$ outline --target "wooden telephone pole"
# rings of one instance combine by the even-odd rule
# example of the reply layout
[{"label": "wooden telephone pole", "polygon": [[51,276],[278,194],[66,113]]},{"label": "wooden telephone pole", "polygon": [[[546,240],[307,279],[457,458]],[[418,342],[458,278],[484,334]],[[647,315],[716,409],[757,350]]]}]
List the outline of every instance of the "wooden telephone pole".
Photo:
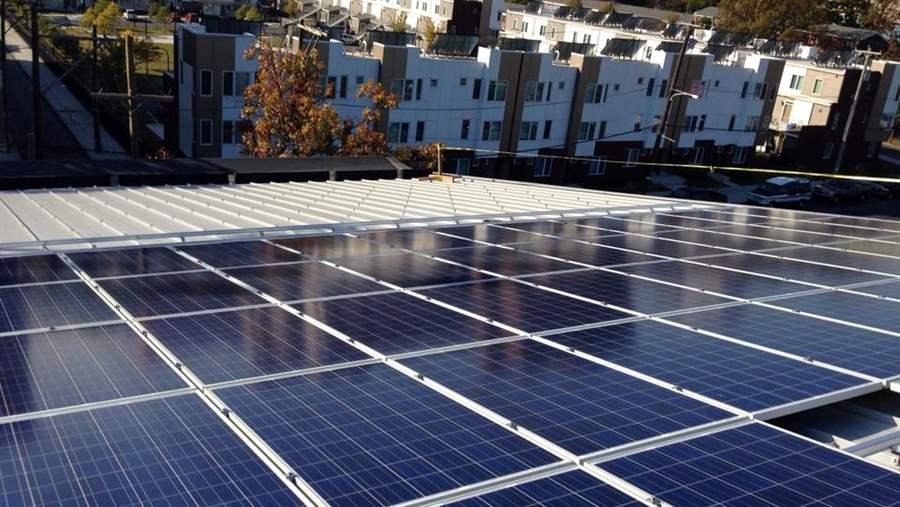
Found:
[{"label": "wooden telephone pole", "polygon": [[863,68],[859,77],[854,96],[845,125],[834,166],[833,171],[836,173],[840,171],[853,122],[854,117],[861,93],[864,81],[867,81],[872,55],[880,55],[880,53],[867,50],[863,51],[857,51],[865,55]]}]

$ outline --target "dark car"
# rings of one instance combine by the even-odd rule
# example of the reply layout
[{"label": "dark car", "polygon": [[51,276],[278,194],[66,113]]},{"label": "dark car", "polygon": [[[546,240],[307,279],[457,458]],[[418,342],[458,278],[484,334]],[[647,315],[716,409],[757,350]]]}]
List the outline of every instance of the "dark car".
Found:
[{"label": "dark car", "polygon": [[859,183],[864,186],[869,194],[875,197],[886,199],[893,199],[895,195],[900,195],[900,187],[896,184],[865,181]]},{"label": "dark car", "polygon": [[728,196],[722,193],[707,189],[697,189],[681,188],[671,192],[670,196],[675,198],[707,201],[714,202],[728,202]]},{"label": "dark car", "polygon": [[868,195],[868,190],[865,184],[857,181],[840,179],[834,179],[818,182],[813,187],[813,196],[824,199],[835,203],[843,201],[856,200],[865,200]]}]

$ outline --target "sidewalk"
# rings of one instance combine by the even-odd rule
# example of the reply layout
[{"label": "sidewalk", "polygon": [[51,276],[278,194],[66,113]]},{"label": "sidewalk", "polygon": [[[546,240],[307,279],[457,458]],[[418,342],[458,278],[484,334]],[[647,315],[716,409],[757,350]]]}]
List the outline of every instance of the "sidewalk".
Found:
[{"label": "sidewalk", "polygon": [[[99,159],[122,158],[126,157],[126,153],[122,146],[101,126],[100,132],[103,152],[94,152],[93,123],[93,114],[85,109],[82,105],[60,80],[48,89],[44,89],[58,78],[41,60],[40,69],[40,79],[42,92],[46,101],[56,112],[58,116],[91,159]],[[10,29],[6,36],[6,41],[9,61],[15,61],[28,76],[33,80],[31,64],[32,52],[30,47],[17,31]],[[53,132],[45,132],[44,136],[52,136]]]}]

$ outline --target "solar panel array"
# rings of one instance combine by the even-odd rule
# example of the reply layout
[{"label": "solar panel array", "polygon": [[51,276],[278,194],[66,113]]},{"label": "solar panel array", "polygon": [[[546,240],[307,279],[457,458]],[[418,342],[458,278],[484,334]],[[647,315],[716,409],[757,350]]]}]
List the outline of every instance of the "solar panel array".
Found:
[{"label": "solar panel array", "polygon": [[760,421],[880,390],[900,377],[900,223],[777,210],[723,207],[688,211],[626,213],[555,221],[510,222],[326,236],[0,258],[0,504],[368,505],[458,503],[464,505],[636,505],[659,502],[675,505],[889,505],[900,499],[900,474],[781,430]]}]

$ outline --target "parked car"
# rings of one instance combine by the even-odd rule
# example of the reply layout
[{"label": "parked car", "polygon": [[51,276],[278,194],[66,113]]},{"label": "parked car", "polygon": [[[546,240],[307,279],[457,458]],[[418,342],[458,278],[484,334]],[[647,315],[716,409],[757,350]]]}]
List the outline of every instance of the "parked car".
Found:
[{"label": "parked car", "polygon": [[671,192],[670,196],[675,198],[707,201],[716,202],[728,202],[728,195],[708,189],[697,189],[681,188]]},{"label": "parked car", "polygon": [[751,192],[749,199],[750,203],[766,206],[788,203],[797,203],[802,205],[808,202],[811,198],[811,185],[808,179],[779,176],[771,178]]},{"label": "parked car", "polygon": [[893,199],[895,195],[900,195],[900,187],[896,184],[864,181],[859,183],[866,188],[869,195],[884,199]]},{"label": "parked car", "polygon": [[868,194],[867,186],[861,182],[851,180],[837,179],[820,181],[813,186],[813,195],[818,198],[824,199],[836,203],[851,200],[865,200]]}]

